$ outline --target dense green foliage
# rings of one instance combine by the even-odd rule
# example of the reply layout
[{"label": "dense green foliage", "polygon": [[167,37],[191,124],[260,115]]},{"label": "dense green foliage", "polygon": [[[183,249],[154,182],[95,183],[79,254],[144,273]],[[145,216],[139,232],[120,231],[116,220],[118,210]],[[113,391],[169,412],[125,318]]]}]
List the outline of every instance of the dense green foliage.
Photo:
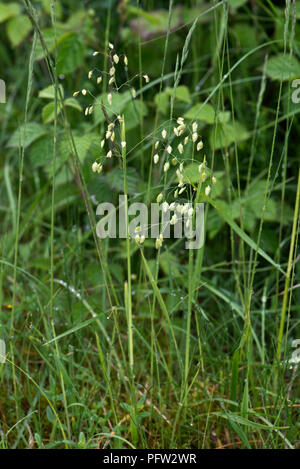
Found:
[{"label": "dense green foliage", "polygon": [[[300,78],[300,10],[297,2],[231,0],[205,2],[196,0],[169,1],[97,0],[78,2],[69,0],[1,1],[0,6],[0,78],[6,82],[6,104],[0,104],[0,217],[0,339],[5,340],[7,361],[0,365],[0,434],[2,448],[105,448],[299,448],[299,374],[294,340],[300,339],[299,185],[299,104],[292,99],[294,79]],[[183,164],[182,179],[186,191],[178,199],[205,202],[205,242],[201,250],[184,250],[184,240],[166,239],[158,250],[152,238],[139,245],[134,239],[100,239],[95,235],[97,202],[111,202],[118,206],[119,194],[127,192],[129,202],[154,202],[160,193],[171,204],[178,183],[176,179],[177,161]],[[179,137],[172,132],[180,115],[190,131],[195,121],[204,146],[197,151],[191,137],[181,152]],[[200,183],[199,165],[205,157],[210,190]],[[107,125],[120,115],[115,127],[115,142],[105,138]],[[164,172],[168,144],[172,146],[170,169]],[[103,165],[101,175],[91,169],[95,160]],[[116,68],[116,81],[110,82],[112,65]],[[157,149],[160,163],[152,163]],[[119,144],[126,137],[126,149]]]}]

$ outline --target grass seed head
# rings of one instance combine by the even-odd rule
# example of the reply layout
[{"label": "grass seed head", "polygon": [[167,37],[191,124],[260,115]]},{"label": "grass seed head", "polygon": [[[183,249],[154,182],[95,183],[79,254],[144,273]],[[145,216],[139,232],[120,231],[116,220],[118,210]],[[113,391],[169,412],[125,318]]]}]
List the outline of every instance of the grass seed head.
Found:
[{"label": "grass seed head", "polygon": [[158,203],[160,203],[163,199],[163,194],[161,193],[157,196],[156,201]]}]

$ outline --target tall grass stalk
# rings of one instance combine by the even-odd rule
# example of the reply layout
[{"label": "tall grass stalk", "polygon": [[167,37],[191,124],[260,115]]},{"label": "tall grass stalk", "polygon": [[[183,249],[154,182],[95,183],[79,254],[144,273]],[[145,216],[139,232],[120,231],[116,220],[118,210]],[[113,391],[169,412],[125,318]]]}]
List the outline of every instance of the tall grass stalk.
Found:
[{"label": "tall grass stalk", "polygon": [[280,360],[282,351],[281,349],[283,337],[288,298],[291,274],[293,266],[294,250],[295,246],[296,232],[299,215],[300,186],[300,167],[298,173],[297,191],[295,201],[295,205],[291,237],[287,269],[286,273],[282,305],[280,322],[277,341],[277,350],[276,357],[279,362]]}]

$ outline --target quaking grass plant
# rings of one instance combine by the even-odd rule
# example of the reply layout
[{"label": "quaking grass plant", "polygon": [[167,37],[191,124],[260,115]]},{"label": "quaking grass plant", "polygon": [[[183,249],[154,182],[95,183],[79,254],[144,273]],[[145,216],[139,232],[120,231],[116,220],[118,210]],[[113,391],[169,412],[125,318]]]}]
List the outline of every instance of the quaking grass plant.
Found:
[{"label": "quaking grass plant", "polygon": [[[113,7],[107,8],[103,38],[90,40],[87,54],[88,70],[83,62],[67,83],[60,72],[62,52],[70,38],[77,43],[79,32],[61,30],[56,2],[51,1],[50,16],[54,43],[49,45],[49,32],[43,29],[38,11],[26,0],[24,6],[34,33],[29,63],[23,129],[18,130],[17,144],[8,142],[11,152],[3,172],[6,190],[3,197],[14,216],[5,218],[6,233],[1,245],[0,285],[4,285],[5,313],[9,312],[9,344],[6,363],[1,366],[1,379],[8,384],[1,423],[2,447],[196,448],[227,447],[258,448],[293,448],[298,446],[297,360],[289,360],[290,342],[297,334],[297,279],[297,250],[299,238],[299,162],[291,161],[298,173],[291,174],[287,163],[292,129],[297,123],[297,111],[290,111],[290,92],[286,92],[282,70],[274,96],[268,96],[269,77],[274,71],[273,55],[280,49],[280,61],[291,60],[299,44],[295,38],[297,14],[293,2],[287,1],[283,17],[282,38],[274,40],[262,30],[261,17],[254,13],[256,31],[260,39],[240,51],[232,46],[232,37],[248,26],[246,21],[231,25],[236,13],[229,2],[218,2],[198,12],[184,25],[179,47],[171,41],[177,33],[172,24],[177,6],[170,0],[163,40],[161,74],[143,71],[146,54],[139,27],[134,38],[138,59],[128,47],[126,55],[119,53],[120,45],[110,43]],[[130,202],[159,203],[163,213],[171,211],[171,226],[195,227],[196,203],[205,203],[204,244],[198,250],[186,250],[182,239],[166,239],[161,222],[156,239],[145,237],[143,226],[137,225],[133,234],[129,234]],[[116,204],[119,193],[125,195],[126,239],[102,239],[97,236],[97,204],[108,199]],[[30,168],[27,158],[32,146],[24,143],[33,128],[31,120],[43,99],[51,99],[42,109],[43,123],[51,137],[51,157],[46,166]],[[48,82],[46,89],[34,82],[37,49]],[[280,15],[271,1],[267,6],[259,1],[259,7],[275,24]],[[15,149],[19,149],[18,180],[14,179],[9,164],[16,161]],[[272,237],[265,225],[269,222],[276,235],[274,250],[268,244]],[[23,255],[26,251],[40,255],[34,265]],[[80,33],[89,37],[93,15],[88,11],[88,26]],[[257,56],[263,65],[256,76],[253,71]],[[28,319],[24,326],[24,309],[29,310]],[[138,69],[131,76],[134,60]],[[172,71],[166,72],[173,56]],[[199,35],[203,49],[199,56]],[[76,92],[69,84],[76,80]],[[44,146],[38,156],[47,154]],[[13,183],[19,188],[14,196]]]}]

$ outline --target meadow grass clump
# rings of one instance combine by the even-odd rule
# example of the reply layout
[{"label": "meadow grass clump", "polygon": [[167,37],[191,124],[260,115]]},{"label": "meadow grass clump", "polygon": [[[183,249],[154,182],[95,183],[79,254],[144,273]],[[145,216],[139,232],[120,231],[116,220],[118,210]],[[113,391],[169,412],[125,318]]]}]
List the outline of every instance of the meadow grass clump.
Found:
[{"label": "meadow grass clump", "polygon": [[[209,5],[197,0],[190,6],[176,2],[149,4],[96,5],[88,10],[64,0],[36,5],[26,0],[0,19],[5,27],[0,33],[7,94],[6,104],[0,104],[2,162],[0,166],[1,187],[0,300],[0,439],[2,448],[161,448],[242,448],[295,449],[299,447],[299,221],[300,177],[297,137],[299,130],[299,105],[292,97],[299,71],[299,12],[295,2],[286,1],[285,8],[274,4],[222,1]],[[118,215],[114,231],[123,235],[101,237],[99,228],[100,204],[110,204]],[[133,223],[133,204],[148,208],[159,204],[159,218]],[[201,242],[190,248],[202,212]],[[0,11],[9,8],[0,1]]]}]

